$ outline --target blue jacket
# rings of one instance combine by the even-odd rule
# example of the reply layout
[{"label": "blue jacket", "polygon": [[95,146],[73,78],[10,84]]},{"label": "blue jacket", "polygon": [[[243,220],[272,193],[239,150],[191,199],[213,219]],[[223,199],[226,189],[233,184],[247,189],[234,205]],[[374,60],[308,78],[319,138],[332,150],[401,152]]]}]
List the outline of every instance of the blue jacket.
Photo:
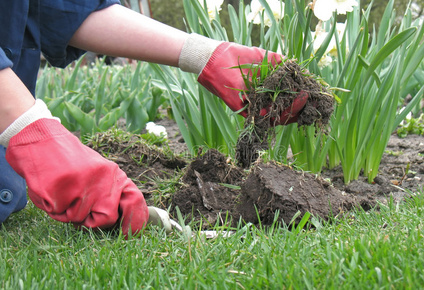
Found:
[{"label": "blue jacket", "polygon": [[64,67],[82,55],[84,51],[68,46],[69,41],[75,32],[90,13],[120,2],[116,0],[14,0],[2,0],[0,4],[0,46],[0,70],[10,66],[34,95],[36,79],[40,63],[40,54],[41,52],[52,66]]},{"label": "blue jacket", "polygon": [[[68,46],[69,41],[75,32],[91,12],[108,7],[113,4],[118,4],[119,0],[1,0],[0,5],[0,70],[10,66],[34,96],[37,76],[40,64],[41,52],[51,65],[59,67],[64,67],[82,55],[84,51]],[[26,190],[24,181],[10,168],[4,159],[4,148],[0,148],[0,224],[4,221],[10,214],[24,207],[26,203]]]}]

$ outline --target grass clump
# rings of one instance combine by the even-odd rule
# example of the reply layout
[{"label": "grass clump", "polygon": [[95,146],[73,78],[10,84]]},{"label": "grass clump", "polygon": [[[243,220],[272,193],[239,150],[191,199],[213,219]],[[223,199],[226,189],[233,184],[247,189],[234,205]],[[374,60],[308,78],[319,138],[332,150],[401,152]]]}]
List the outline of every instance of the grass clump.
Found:
[{"label": "grass clump", "polygon": [[[99,153],[104,157],[118,164],[121,169],[131,178],[147,198],[153,193],[157,192],[161,179],[163,183],[169,183],[168,180],[174,176],[178,171],[186,166],[186,161],[183,157],[178,156],[169,148],[167,139],[149,134],[135,134],[116,128],[112,128],[104,132],[100,132],[86,136],[86,145]],[[160,148],[157,144],[163,145]]]}]

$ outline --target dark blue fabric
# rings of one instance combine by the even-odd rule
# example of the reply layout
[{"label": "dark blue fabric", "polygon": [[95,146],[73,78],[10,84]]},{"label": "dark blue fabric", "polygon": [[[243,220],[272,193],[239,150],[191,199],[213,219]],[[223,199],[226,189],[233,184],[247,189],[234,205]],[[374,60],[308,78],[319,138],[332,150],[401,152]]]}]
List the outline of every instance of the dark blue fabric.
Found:
[{"label": "dark blue fabric", "polygon": [[[0,0],[0,70],[10,66],[34,96],[37,75],[40,64],[40,54],[42,53],[52,66],[64,67],[82,55],[85,51],[68,46],[69,41],[75,32],[91,12],[108,7],[113,4],[119,4],[119,0]],[[0,146],[0,224],[4,221],[10,214],[24,208],[27,202],[25,181],[9,166],[4,157],[5,148]]]},{"label": "dark blue fabric", "polygon": [[0,55],[0,69],[11,66],[10,60],[13,64],[13,69],[23,81],[31,92],[34,94],[37,74],[40,62],[40,51],[52,66],[64,67],[82,55],[84,51],[67,45],[69,41],[75,32],[91,12],[108,7],[113,4],[118,4],[119,0],[64,0],[2,0],[0,6],[0,47],[3,51]]},{"label": "dark blue fabric", "polygon": [[2,146],[0,146],[0,211],[0,223],[3,223],[5,220],[11,213],[16,212],[24,208],[27,203],[27,197],[26,184],[23,178],[18,175],[5,160],[5,155],[6,149]]},{"label": "dark blue fabric", "polygon": [[4,50],[0,48],[0,70],[4,69],[13,65],[12,61],[7,57],[5,52]]}]

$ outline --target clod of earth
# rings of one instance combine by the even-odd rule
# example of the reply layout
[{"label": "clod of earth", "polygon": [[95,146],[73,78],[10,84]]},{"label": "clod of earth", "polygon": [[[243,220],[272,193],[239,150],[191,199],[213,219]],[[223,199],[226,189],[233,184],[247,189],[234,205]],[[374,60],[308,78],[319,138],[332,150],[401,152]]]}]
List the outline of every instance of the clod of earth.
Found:
[{"label": "clod of earth", "polygon": [[[320,128],[328,124],[330,117],[334,110],[334,99],[330,92],[315,77],[305,70],[300,67],[294,60],[287,60],[267,77],[264,79],[263,83],[248,93],[247,98],[248,102],[247,115],[244,126],[244,129],[240,135],[236,148],[236,159],[241,166],[245,168],[249,167],[258,157],[258,151],[264,150],[268,149],[268,137],[270,129],[276,124],[280,124],[280,116],[282,112],[291,106],[298,92],[303,91],[308,93],[309,97],[305,106],[299,114],[297,120],[298,126],[304,126],[315,125]],[[261,108],[269,108],[267,115],[261,115]]]},{"label": "clod of earth", "polygon": [[210,227],[217,223],[224,224],[231,222],[231,226],[236,226],[240,220],[256,224],[269,225],[273,223],[276,212],[279,211],[279,218],[288,225],[297,212],[302,212],[295,222],[299,222],[303,215],[308,212],[315,216],[326,220],[331,217],[360,206],[367,209],[374,207],[377,203],[373,197],[361,197],[344,194],[319,177],[305,172],[297,172],[286,166],[273,163],[264,163],[258,162],[247,172],[238,167],[226,163],[225,157],[216,150],[209,150],[206,154],[198,158],[187,167],[182,180],[185,186],[175,193],[172,199],[173,208],[178,207],[183,214],[196,220],[205,219],[204,229]]}]

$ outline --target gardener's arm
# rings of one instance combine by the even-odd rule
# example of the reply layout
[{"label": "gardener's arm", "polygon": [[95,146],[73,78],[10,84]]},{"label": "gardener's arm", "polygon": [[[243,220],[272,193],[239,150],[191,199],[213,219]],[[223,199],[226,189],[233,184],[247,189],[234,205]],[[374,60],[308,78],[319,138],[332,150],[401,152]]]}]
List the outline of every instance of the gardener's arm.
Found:
[{"label": "gardener's arm", "polygon": [[0,70],[0,134],[15,120],[30,108],[35,102],[33,97],[26,87],[16,75],[10,67]]},{"label": "gardener's arm", "polygon": [[[109,7],[90,14],[73,36],[70,42],[71,46],[108,55],[126,57],[134,59],[180,67],[182,70],[199,74],[198,81],[207,89],[220,98],[234,111],[241,111],[242,116],[246,116],[246,111],[242,111],[247,102],[245,96],[238,93],[247,89],[240,70],[234,67],[245,64],[261,63],[267,55],[269,61],[275,65],[282,61],[282,56],[256,47],[249,47],[232,43],[213,40],[199,35],[186,33],[151,19],[124,7],[119,5],[113,5]],[[305,106],[308,95],[304,93],[299,95],[292,105],[281,113],[281,117],[277,124],[288,124],[296,121],[298,112]],[[248,69],[243,69],[244,75],[251,74]],[[261,114],[266,114],[268,108],[264,108]]]},{"label": "gardener's arm", "polygon": [[189,34],[161,23],[131,10],[120,5],[113,5],[109,7],[92,13],[83,23],[73,36],[69,44],[72,46],[106,55],[124,57],[174,66],[178,66],[178,60],[183,45]]}]

